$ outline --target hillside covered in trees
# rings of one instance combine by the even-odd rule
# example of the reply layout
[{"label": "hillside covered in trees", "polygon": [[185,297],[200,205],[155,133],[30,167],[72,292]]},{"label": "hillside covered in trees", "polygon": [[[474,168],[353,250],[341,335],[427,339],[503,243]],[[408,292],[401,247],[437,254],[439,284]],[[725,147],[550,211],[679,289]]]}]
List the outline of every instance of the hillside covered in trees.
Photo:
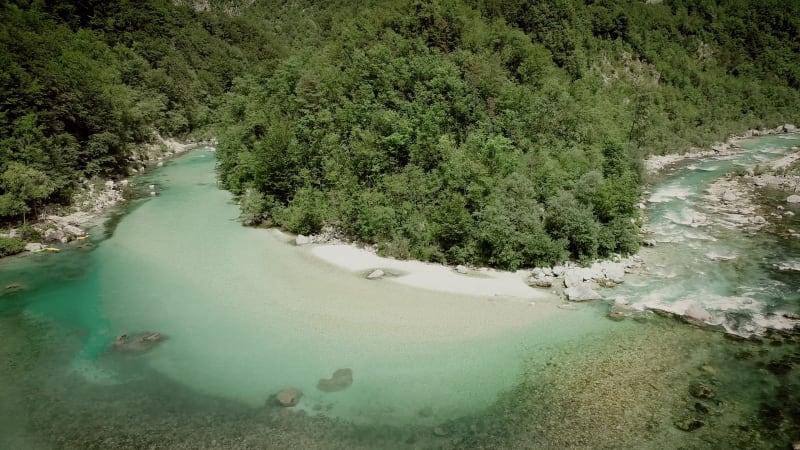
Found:
[{"label": "hillside covered in trees", "polygon": [[328,224],[393,256],[513,268],[634,251],[638,246],[638,209],[644,156],[707,145],[735,131],[798,120],[800,107],[800,4],[776,1],[613,1],[412,0],[203,2],[149,0],[141,2],[12,2],[2,6],[0,111],[0,217],[13,221],[46,202],[67,200],[78,178],[124,174],[127,156],[156,132],[174,136],[213,132],[219,138],[219,173],[224,186],[241,198],[243,223],[274,223],[297,233],[315,233]]}]

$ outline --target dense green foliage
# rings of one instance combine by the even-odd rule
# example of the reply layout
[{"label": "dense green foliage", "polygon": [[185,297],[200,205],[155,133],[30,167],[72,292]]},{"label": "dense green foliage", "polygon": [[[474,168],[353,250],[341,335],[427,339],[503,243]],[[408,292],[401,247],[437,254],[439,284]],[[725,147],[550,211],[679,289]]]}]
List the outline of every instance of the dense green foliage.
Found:
[{"label": "dense green foliage", "polygon": [[126,172],[129,157],[138,144],[152,141],[155,131],[172,136],[182,136],[212,123],[211,111],[238,75],[246,71],[250,61],[268,61],[275,56],[273,40],[257,27],[242,20],[215,14],[199,14],[188,8],[176,7],[166,0],[130,2],[81,1],[12,2],[0,4],[0,170],[0,220],[21,217],[48,201],[68,201],[76,182],[83,177],[108,176]]},{"label": "dense green foliage", "polygon": [[239,196],[244,224],[268,221],[300,233],[313,233],[330,224],[361,241],[375,243],[387,254],[430,260],[477,263],[509,268],[634,251],[638,247],[637,208],[642,182],[642,157],[706,145],[736,130],[797,120],[800,107],[800,7],[796,2],[676,0],[656,4],[619,0],[473,0],[251,1],[26,2],[3,3],[0,35],[0,218],[21,218],[49,202],[66,199],[78,178],[124,172],[132,146],[152,139],[154,131],[175,136],[216,128],[219,140],[219,170],[224,186]]},{"label": "dense green foliage", "polygon": [[20,253],[24,250],[25,244],[22,240],[14,238],[10,238],[0,237],[0,257],[8,256]]},{"label": "dense green foliage", "polygon": [[739,129],[798,117],[798,7],[781,2],[667,2],[655,5],[625,1],[442,1],[363,2],[356,7],[299,5],[307,22],[315,24],[304,39],[294,39],[291,53],[273,68],[237,79],[225,105],[220,149],[220,173],[225,186],[242,197],[247,223],[262,218],[299,233],[311,233],[330,223],[360,241],[378,243],[385,254],[453,262],[472,262],[508,268],[559,261],[567,256],[585,260],[614,252],[629,252],[638,248],[637,209],[642,181],[639,167],[643,156],[703,145]]}]

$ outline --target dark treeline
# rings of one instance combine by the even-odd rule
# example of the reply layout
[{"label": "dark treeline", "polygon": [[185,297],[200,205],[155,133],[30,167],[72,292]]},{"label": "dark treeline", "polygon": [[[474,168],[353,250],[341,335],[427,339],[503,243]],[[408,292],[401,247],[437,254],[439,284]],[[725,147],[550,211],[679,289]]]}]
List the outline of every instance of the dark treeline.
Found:
[{"label": "dark treeline", "polygon": [[0,217],[17,218],[44,202],[67,198],[78,177],[121,173],[135,144],[151,140],[154,131],[176,136],[215,129],[219,139],[219,170],[224,186],[240,197],[244,223],[272,222],[294,232],[312,233],[329,224],[394,256],[450,262],[467,262],[510,268],[634,251],[639,243],[637,224],[642,157],[706,145],[734,131],[798,119],[800,107],[800,5],[781,1],[675,1],[649,5],[642,1],[376,0],[316,2],[299,0],[176,2],[150,0],[133,2],[13,2],[2,7],[2,77],[0,81]]}]

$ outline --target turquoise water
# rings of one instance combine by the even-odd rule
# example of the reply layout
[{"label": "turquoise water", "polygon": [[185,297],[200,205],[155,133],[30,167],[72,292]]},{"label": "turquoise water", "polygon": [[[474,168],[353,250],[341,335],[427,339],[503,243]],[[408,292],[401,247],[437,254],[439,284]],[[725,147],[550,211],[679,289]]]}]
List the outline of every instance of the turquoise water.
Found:
[{"label": "turquoise water", "polygon": [[[134,372],[145,369],[202,395],[216,396],[260,409],[271,395],[287,387],[302,388],[304,395],[296,409],[365,424],[433,424],[487,407],[518,378],[521,368],[521,355],[535,347],[563,340],[565,328],[570,339],[607,329],[592,306],[575,311],[559,311],[556,299],[536,306],[518,302],[444,294],[386,282],[378,283],[323,263],[270,230],[241,227],[237,220],[238,210],[228,193],[216,188],[213,151],[200,150],[173,161],[137,183],[157,186],[159,197],[134,200],[127,215],[111,230],[93,230],[98,238],[84,249],[68,248],[58,254],[33,255],[4,261],[0,284],[20,283],[29,289],[2,299],[3,314],[49,324],[71,335],[68,363],[60,377],[77,377],[102,387],[125,384]],[[124,368],[107,350],[115,335],[158,331],[169,338],[149,353],[125,362]],[[352,368],[355,381],[346,391],[328,393],[316,390],[316,383],[340,368]],[[548,320],[540,320],[541,309],[549,307]]]},{"label": "turquoise water", "polygon": [[[759,334],[772,327],[791,327],[792,323],[781,314],[800,312],[800,267],[796,263],[800,254],[800,240],[779,231],[789,229],[800,230],[800,209],[782,201],[789,195],[784,193],[773,199],[758,198],[759,208],[744,218],[760,215],[771,223],[762,230],[756,231],[747,224],[743,227],[735,225],[737,218],[717,209],[720,204],[719,193],[713,195],[707,190],[713,181],[740,168],[752,168],[786,154],[792,146],[800,145],[800,136],[793,134],[742,141],[743,151],[735,155],[690,162],[677,167],[653,187],[648,204],[648,226],[657,245],[653,249],[644,248],[641,253],[650,269],[643,277],[630,279],[628,284],[618,289],[616,294],[628,297],[634,305],[665,309],[681,314],[689,305],[699,305],[714,315],[713,322],[722,326],[728,331],[745,336]],[[776,208],[779,204],[787,211],[796,212],[795,216],[776,217],[784,211]],[[736,210],[746,206],[738,200],[731,209]]]},{"label": "turquoise water", "polygon": [[[735,410],[735,417],[753,415],[759,403],[796,382],[778,378],[756,391],[741,385],[742,380],[766,379],[762,362],[737,358],[743,347],[666,321],[616,323],[605,319],[606,303],[579,305],[573,310],[556,309],[557,300],[530,303],[444,294],[384,281],[375,282],[317,260],[306,247],[294,247],[289,238],[269,230],[240,227],[230,195],[216,187],[213,152],[197,149],[136,181],[140,185],[157,184],[158,197],[132,200],[120,222],[95,229],[89,242],[55,253],[0,260],[0,287],[17,283],[25,289],[0,296],[0,429],[0,448],[470,448],[528,447],[530,428],[519,423],[537,424],[541,449],[565,446],[559,423],[566,423],[575,405],[544,388],[557,379],[603,404],[616,388],[588,389],[598,381],[581,377],[611,374],[631,385],[662,359],[665,380],[669,371],[681,381],[697,367],[670,363],[674,348],[713,348],[718,366],[746,372],[729,380],[720,375],[720,392],[740,393],[739,403],[757,406]],[[771,137],[745,144],[750,151],[743,158],[702,162],[682,169],[653,189],[664,200],[653,203],[648,213],[660,245],[643,253],[652,273],[605,294],[627,296],[634,304],[656,300],[667,305],[696,300],[722,316],[744,310],[707,298],[750,298],[742,326],[752,325],[754,315],[793,310],[797,305],[797,276],[776,267],[799,254],[796,243],[768,233],[749,234],[712,225],[699,227],[678,223],[672,213],[702,207],[703,186],[735,165],[778,156],[797,141]],[[109,354],[107,347],[119,333],[161,332],[168,338],[148,353],[137,356]],[[671,411],[687,400],[671,393],[660,407],[665,420],[654,428],[672,444],[652,448],[673,448],[687,437],[672,426]],[[351,387],[331,394],[317,390],[316,383],[341,367],[354,370]],[[289,386],[305,392],[296,408],[284,410],[267,405],[270,395]],[[581,428],[598,439],[620,426],[611,414]],[[712,353],[677,358],[685,365],[712,361]],[[710,261],[707,252],[736,253],[736,260]],[[610,368],[594,359],[631,353]],[[671,384],[667,392],[685,393],[684,383]],[[778,356],[749,349],[767,362]],[[559,366],[559,357],[580,369]],[[673,340],[660,341],[662,331]]]}]

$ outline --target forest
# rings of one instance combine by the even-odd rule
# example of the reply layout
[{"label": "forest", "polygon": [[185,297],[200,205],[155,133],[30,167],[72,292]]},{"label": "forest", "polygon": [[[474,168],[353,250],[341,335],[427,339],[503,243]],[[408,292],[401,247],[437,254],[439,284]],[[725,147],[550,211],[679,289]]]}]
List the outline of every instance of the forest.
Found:
[{"label": "forest", "polygon": [[206,1],[5,1],[0,9],[0,221],[11,225],[35,216],[43,205],[69,202],[81,179],[126,177],[130,156],[157,134],[178,137],[217,136],[221,184],[240,200],[243,224],[276,226],[307,235],[330,227],[358,242],[377,245],[380,253],[403,258],[484,265],[508,269],[635,252],[639,245],[639,201],[643,184],[642,161],[647,156],[705,146],[745,129],[798,121],[800,109],[800,5],[796,2],[741,0],[730,1],[510,0]]}]

